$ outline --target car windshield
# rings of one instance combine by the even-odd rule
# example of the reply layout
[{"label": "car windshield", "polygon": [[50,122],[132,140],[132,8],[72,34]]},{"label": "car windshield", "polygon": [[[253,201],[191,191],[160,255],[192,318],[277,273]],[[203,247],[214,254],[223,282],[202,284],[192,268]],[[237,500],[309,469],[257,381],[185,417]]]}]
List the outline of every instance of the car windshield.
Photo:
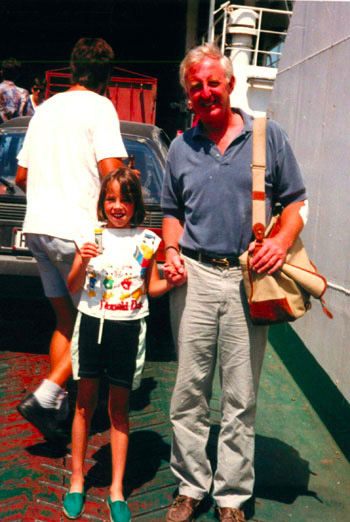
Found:
[{"label": "car windshield", "polygon": [[156,153],[151,149],[151,141],[143,138],[137,139],[133,139],[128,136],[128,138],[123,137],[123,140],[129,156],[133,154],[135,158],[135,168],[141,172],[141,179],[145,204],[152,205],[159,205],[160,201],[164,172]]},{"label": "car windshield", "polygon": [[0,176],[8,180],[13,182],[14,180],[17,168],[17,155],[21,149],[23,144],[24,138],[24,132],[17,132],[13,131],[0,134]]},{"label": "car windshield", "polygon": [[[123,138],[129,157],[132,153],[135,158],[135,168],[141,172],[141,178],[145,203],[148,205],[159,205],[164,172],[158,157],[152,147],[152,142],[148,139],[129,136]],[[17,155],[22,147],[25,134],[23,131],[14,131],[8,132],[3,132],[0,136],[0,177],[14,183],[17,167]]]}]

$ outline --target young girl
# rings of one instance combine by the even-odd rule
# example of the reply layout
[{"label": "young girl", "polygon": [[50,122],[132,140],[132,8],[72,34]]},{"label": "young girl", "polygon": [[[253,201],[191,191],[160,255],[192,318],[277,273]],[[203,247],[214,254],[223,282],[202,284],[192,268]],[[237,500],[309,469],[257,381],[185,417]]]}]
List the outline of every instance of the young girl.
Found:
[{"label": "young girl", "polygon": [[103,179],[98,204],[98,220],[108,222],[102,233],[102,254],[93,239],[78,248],[68,280],[69,290],[74,293],[82,289],[78,310],[82,312],[79,334],[79,380],[77,401],[72,430],[72,472],[70,488],[64,499],[64,514],[71,519],[78,518],[83,511],[85,497],[83,467],[91,419],[97,404],[99,379],[105,369],[110,383],[109,410],[111,424],[112,480],[108,502],[112,522],[130,522],[131,514],[123,495],[123,479],[126,462],[129,427],[129,395],[132,383],[141,327],[148,313],[147,291],[151,297],[160,296],[172,287],[165,279],[160,279],[155,258],[155,254],[160,242],[159,236],[150,231],[136,227],[144,220],[145,211],[139,178],[127,167],[112,171]]}]

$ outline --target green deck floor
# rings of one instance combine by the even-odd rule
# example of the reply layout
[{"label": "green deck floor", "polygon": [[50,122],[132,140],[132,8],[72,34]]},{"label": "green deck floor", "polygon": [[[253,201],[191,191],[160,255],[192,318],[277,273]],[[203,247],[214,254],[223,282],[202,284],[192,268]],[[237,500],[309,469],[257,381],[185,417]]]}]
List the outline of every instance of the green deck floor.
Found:
[{"label": "green deck floor", "polygon": [[[254,498],[246,508],[247,520],[265,522],[350,522],[350,464],[294,379],[275,349],[268,345],[261,379],[256,427],[256,485]],[[69,443],[66,450],[56,455],[49,450],[38,433],[16,413],[15,407],[25,391],[35,387],[45,372],[48,364],[46,356],[3,352],[0,375],[1,436],[0,475],[2,486],[0,493],[0,520],[64,522],[61,510],[62,499],[68,486],[71,463]],[[175,483],[169,468],[169,456],[171,436],[168,414],[170,396],[176,372],[176,362],[147,362],[141,389],[134,394],[131,404],[131,424],[130,447],[125,483],[134,520],[153,522],[163,520],[175,489]],[[108,495],[110,453],[108,424],[103,416],[97,419],[89,443],[87,466],[91,483],[85,512],[81,522],[106,520],[105,500]],[[214,455],[219,418],[220,398],[219,380],[216,375],[213,397],[211,403],[213,427],[209,443],[209,454]],[[217,520],[213,503],[208,499],[197,518],[200,522]],[[36,369],[35,378],[27,376],[26,381],[21,381],[26,374],[24,370],[33,361]]]},{"label": "green deck floor", "polygon": [[266,354],[260,386],[256,427],[256,491],[254,520],[282,522],[291,520],[299,522],[314,522],[319,521],[350,522],[350,465],[330,434],[274,350],[269,346]]},{"label": "green deck floor", "polygon": [[[249,520],[263,522],[314,522],[318,521],[339,522],[350,522],[350,465],[338,446],[271,345],[267,348],[260,385],[256,426],[256,455],[255,459],[256,483],[254,499],[246,508],[246,515]],[[213,417],[218,421],[219,387],[218,375],[216,377],[215,390],[212,402],[214,413]],[[212,509],[209,513],[202,514],[197,520],[204,521],[215,520]]]}]

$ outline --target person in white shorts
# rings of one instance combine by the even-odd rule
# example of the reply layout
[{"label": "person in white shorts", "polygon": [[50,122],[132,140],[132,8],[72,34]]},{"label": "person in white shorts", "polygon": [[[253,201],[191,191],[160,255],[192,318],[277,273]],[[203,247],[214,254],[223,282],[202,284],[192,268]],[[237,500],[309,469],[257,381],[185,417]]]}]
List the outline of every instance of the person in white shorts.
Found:
[{"label": "person in white shorts", "polygon": [[76,310],[66,286],[66,282],[75,254],[74,238],[95,223],[96,208],[101,178],[113,169],[124,165],[122,161],[127,155],[121,136],[118,115],[111,101],[103,95],[109,78],[111,61],[115,57],[112,49],[102,38],[82,38],[76,43],[71,55],[72,86],[65,92],[54,95],[38,107],[30,122],[23,147],[18,156],[16,183],[27,193],[27,209],[23,229],[37,262],[45,293],[53,307],[56,317],[56,326],[50,345],[50,373],[37,389],[19,404],[18,411],[42,432],[47,439],[65,435],[61,425],[64,408],[64,386],[71,373],[70,343],[76,316]]}]

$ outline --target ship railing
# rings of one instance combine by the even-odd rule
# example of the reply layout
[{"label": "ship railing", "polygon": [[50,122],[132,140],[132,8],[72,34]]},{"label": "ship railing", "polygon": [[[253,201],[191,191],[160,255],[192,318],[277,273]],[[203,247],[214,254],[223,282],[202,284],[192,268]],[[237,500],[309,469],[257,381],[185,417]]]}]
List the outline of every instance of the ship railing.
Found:
[{"label": "ship railing", "polygon": [[232,4],[228,1],[220,5],[218,9],[211,11],[208,32],[208,41],[217,43],[223,53],[228,54],[235,49],[234,46],[227,42],[228,28],[231,14],[237,9],[254,12],[256,16],[256,24],[254,30],[254,48],[241,46],[240,51],[251,52],[251,65],[260,65],[277,68],[282,52],[284,40],[286,36],[292,11],[234,4]]}]

